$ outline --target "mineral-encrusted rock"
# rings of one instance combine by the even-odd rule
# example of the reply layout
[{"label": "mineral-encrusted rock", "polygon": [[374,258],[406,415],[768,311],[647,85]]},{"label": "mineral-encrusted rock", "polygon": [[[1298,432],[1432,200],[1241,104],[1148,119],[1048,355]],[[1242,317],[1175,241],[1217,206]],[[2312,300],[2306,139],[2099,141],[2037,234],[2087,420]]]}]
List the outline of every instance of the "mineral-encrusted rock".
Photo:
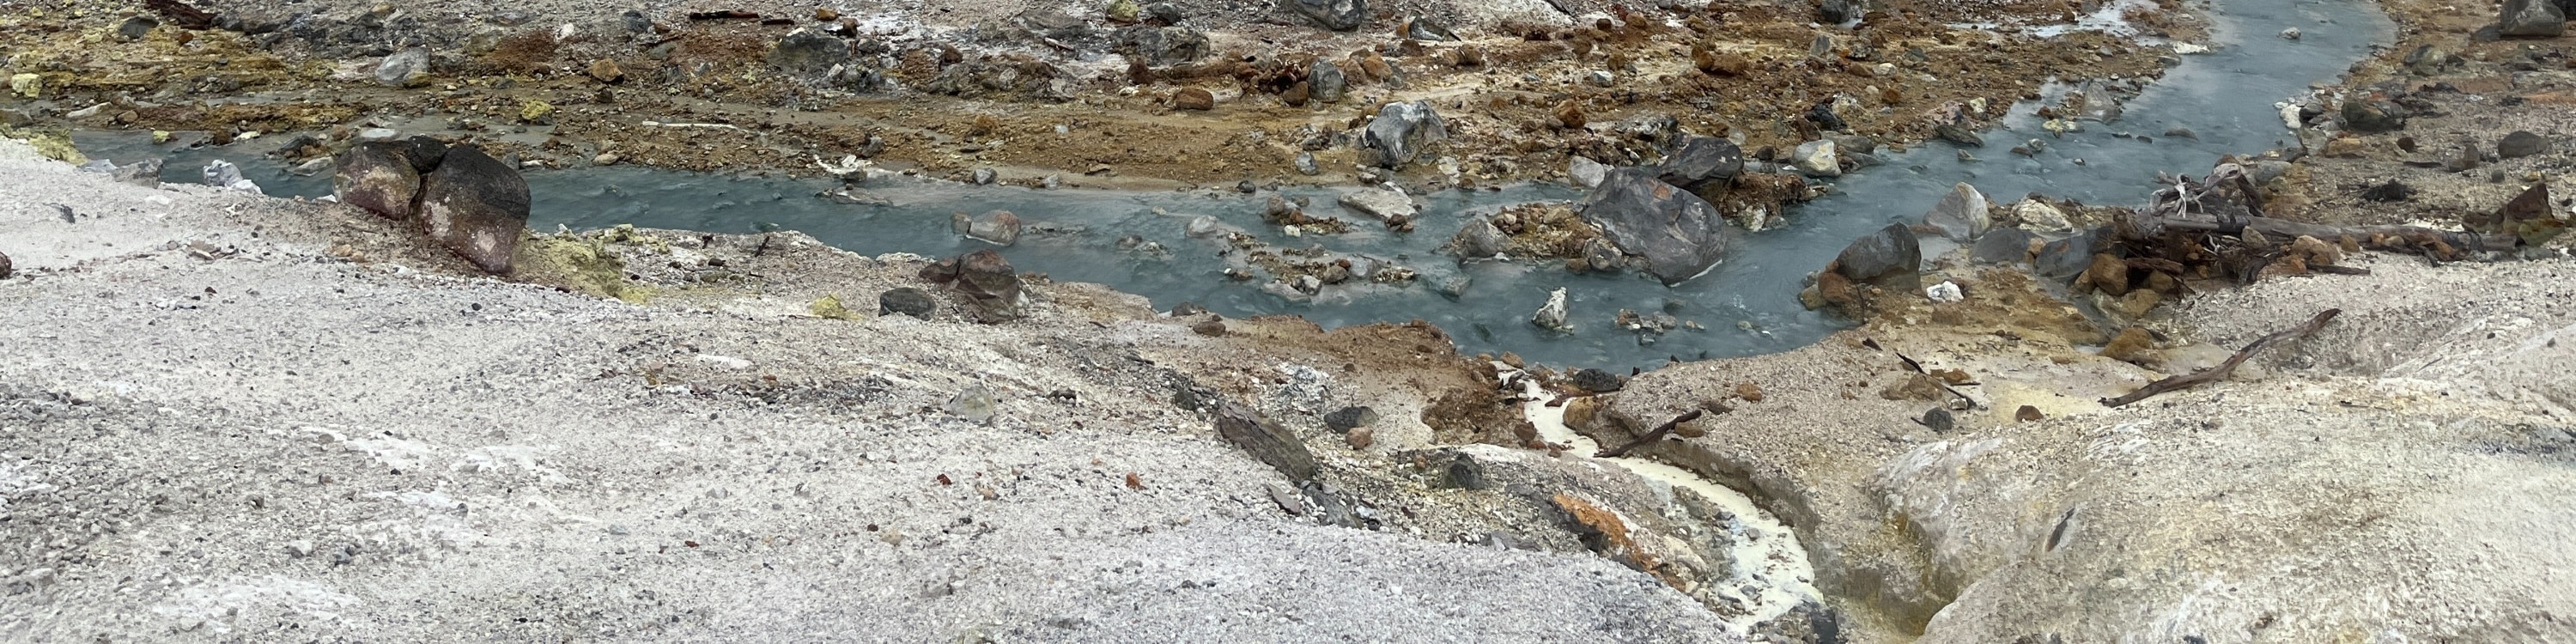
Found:
[{"label": "mineral-encrusted rock", "polygon": [[948,285],[972,304],[979,320],[988,323],[998,323],[1025,317],[1028,299],[1018,274],[1003,256],[994,250],[984,249],[941,260],[924,268],[919,275],[924,279]]},{"label": "mineral-encrusted rock", "polygon": [[936,301],[928,292],[912,287],[900,287],[880,293],[879,302],[879,315],[901,314],[920,319],[927,319],[935,312],[937,305]]},{"label": "mineral-encrusted rock", "polygon": [[1722,259],[1727,249],[1729,235],[1723,218],[1708,202],[1686,191],[1656,179],[1652,171],[1641,168],[1621,168],[1610,172],[1602,185],[1589,196],[1580,209],[1581,218],[1600,230],[1622,253],[1644,257],[1647,270],[1668,284],[1681,282],[1702,273]]},{"label": "mineral-encrusted rock", "polygon": [[1419,212],[1409,196],[1397,191],[1381,188],[1369,188],[1342,193],[1336,200],[1339,205],[1374,217],[1384,222],[1390,227],[1399,227],[1413,220]]},{"label": "mineral-encrusted rock", "polygon": [[1428,146],[1447,139],[1446,125],[1429,102],[1388,103],[1362,132],[1362,147],[1371,154],[1370,164],[1381,168],[1396,169],[1417,159]]},{"label": "mineral-encrusted rock", "polygon": [[2498,34],[2505,36],[2520,37],[2553,38],[2564,34],[2567,16],[2553,0],[2505,0],[2499,13]]},{"label": "mineral-encrusted rock", "polygon": [[1911,292],[1919,287],[1919,271],[1922,259],[1918,240],[1910,228],[1902,224],[1892,224],[1876,232],[1861,238],[1845,248],[1832,263],[1832,271],[1854,282],[1880,285]]},{"label": "mineral-encrusted rock", "polygon": [[531,201],[528,186],[518,170],[484,153],[477,147],[466,145],[449,148],[435,169],[422,176],[418,210],[425,234],[488,273],[505,274],[511,272],[515,249],[527,223]]},{"label": "mineral-encrusted rock", "polygon": [[358,144],[335,156],[336,170],[333,179],[333,192],[339,201],[391,219],[406,220],[414,214],[422,178],[410,155],[414,147],[406,143],[378,141]]},{"label": "mineral-encrusted rock", "polygon": [[421,47],[402,50],[382,60],[374,71],[374,78],[381,84],[393,87],[408,87],[417,85],[425,81],[430,65],[429,52]]},{"label": "mineral-encrusted rock", "polygon": [[1563,287],[1552,290],[1546,302],[1532,316],[1532,323],[1547,330],[1563,333],[1570,333],[1575,330],[1568,318],[1567,291]]},{"label": "mineral-encrusted rock", "polygon": [[1294,482],[1313,478],[1319,468],[1311,452],[1294,434],[1250,408],[1232,401],[1220,402],[1215,415],[1215,427],[1221,437],[1252,455],[1256,459],[1279,470]]},{"label": "mineral-encrusted rock", "polygon": [[1923,217],[1927,225],[1939,230],[1945,237],[1964,243],[1984,234],[1993,225],[1987,199],[1971,185],[1963,182],[1957,184]]},{"label": "mineral-encrusted rock", "polygon": [[1336,31],[1349,31],[1362,26],[1368,18],[1368,6],[1366,0],[1281,0],[1286,7],[1320,27]]}]

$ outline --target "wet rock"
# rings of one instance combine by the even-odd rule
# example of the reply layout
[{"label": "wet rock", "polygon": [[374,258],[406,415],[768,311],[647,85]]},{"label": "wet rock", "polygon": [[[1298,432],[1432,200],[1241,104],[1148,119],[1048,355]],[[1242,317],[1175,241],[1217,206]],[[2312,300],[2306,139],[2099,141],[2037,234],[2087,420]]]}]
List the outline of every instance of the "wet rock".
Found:
[{"label": "wet rock", "polygon": [[374,77],[378,83],[393,87],[411,87],[425,82],[430,66],[430,54],[425,48],[409,48],[382,59],[374,71]]},{"label": "wet rock", "polygon": [[2402,130],[2407,123],[2403,108],[2387,101],[2355,100],[2345,101],[2340,110],[2340,115],[2346,127],[2355,132],[2367,134]]},{"label": "wet rock", "polygon": [[2073,230],[2073,226],[2068,220],[2063,211],[2048,203],[2037,199],[2027,199],[2013,206],[2012,213],[2020,222],[2022,228],[2034,231],[2060,233]]},{"label": "wet rock", "polygon": [[1992,231],[1978,240],[1971,250],[1971,261],[1975,263],[2009,265],[2029,261],[2031,257],[2031,241],[2037,237],[2028,231],[2017,228],[2005,228]]},{"label": "wet rock", "polygon": [[242,177],[238,166],[224,160],[213,160],[201,172],[203,181],[208,185],[215,186],[230,190],[263,195],[261,188],[254,182]]},{"label": "wet rock", "polygon": [[1613,272],[1622,268],[1622,254],[1611,242],[1603,238],[1597,237],[1585,241],[1582,251],[1582,261],[1585,269],[1597,272]]},{"label": "wet rock", "polygon": [[1740,147],[1725,139],[1701,136],[1689,136],[1684,138],[1657,169],[1659,180],[1698,194],[1705,199],[1722,194],[1744,167],[1744,156]]},{"label": "wet rock", "polygon": [[1184,231],[1187,236],[1195,238],[1204,238],[1216,236],[1223,232],[1223,228],[1218,220],[1211,216],[1198,216],[1186,223]]},{"label": "wet rock", "polygon": [[2528,131],[2517,130],[2504,136],[2495,146],[2496,155],[2504,159],[2512,159],[2546,153],[2552,148],[2552,143],[2546,138]]},{"label": "wet rock", "polygon": [[1326,426],[1334,431],[1345,432],[1372,424],[1378,420],[1379,416],[1372,408],[1365,406],[1348,406],[1326,414],[1322,419]]},{"label": "wet rock", "polygon": [[1903,224],[1891,224],[1881,230],[1857,240],[1839,253],[1830,266],[1833,272],[1854,282],[1880,285],[1908,291],[1916,290],[1920,285],[1919,271],[1922,259],[1919,241],[1911,229]]},{"label": "wet rock", "polygon": [[970,174],[970,179],[973,184],[978,185],[992,185],[998,178],[998,174],[996,170],[988,167],[980,167],[973,170]]},{"label": "wet rock", "polygon": [[138,15],[125,20],[117,26],[116,33],[119,39],[127,41],[141,40],[149,35],[151,31],[159,26],[159,21],[151,17]]},{"label": "wet rock", "polygon": [[1669,285],[1701,274],[1724,257],[1729,240],[1725,222],[1715,208],[1697,196],[1654,178],[1651,171],[1639,168],[1622,168],[1611,171],[1601,186],[1590,195],[1580,208],[1580,217],[1597,228],[1624,254],[1643,256],[1647,270]]},{"label": "wet rock", "polygon": [[505,274],[511,271],[516,246],[527,223],[530,205],[529,187],[516,168],[489,156],[475,146],[463,145],[447,149],[436,168],[422,176],[418,210],[425,234],[488,273]]},{"label": "wet rock", "polygon": [[782,37],[767,56],[767,64],[789,73],[808,76],[823,74],[850,60],[851,52],[849,41],[815,29],[799,28]]},{"label": "wet rock", "polygon": [[1974,131],[1964,125],[1952,123],[1945,123],[1935,126],[1934,132],[1937,138],[1964,147],[1983,147],[1982,138]]},{"label": "wet rock", "polygon": [[2082,94],[2082,105],[2078,112],[2077,118],[2105,123],[2117,122],[2123,114],[2122,106],[2117,99],[2113,97],[2107,89],[2097,83],[2088,87]]},{"label": "wet rock", "polygon": [[883,292],[879,298],[879,315],[901,314],[920,319],[929,319],[936,309],[937,303],[928,292],[912,287],[900,287]]},{"label": "wet rock", "polygon": [[119,182],[151,188],[159,188],[162,183],[160,178],[165,165],[164,160],[157,157],[148,157],[120,167],[111,175]]},{"label": "wet rock", "polygon": [[411,157],[414,147],[406,143],[378,141],[358,144],[336,155],[333,193],[341,203],[352,205],[391,219],[404,220],[413,216],[422,181],[418,166]]},{"label": "wet rock", "polygon": [[1347,77],[1338,66],[1328,61],[1316,60],[1309,69],[1305,83],[1309,99],[1313,101],[1331,103],[1340,101],[1345,97],[1347,89]]},{"label": "wet rock", "polygon": [[1249,408],[1233,401],[1222,401],[1217,406],[1214,425],[1221,437],[1252,455],[1256,459],[1277,469],[1294,481],[1310,480],[1319,469],[1311,452],[1292,433]]},{"label": "wet rock", "polygon": [[1945,237],[1964,243],[1984,234],[1991,226],[1991,219],[1986,198],[1972,186],[1963,182],[1956,184],[1924,217],[1925,224],[1939,230]]},{"label": "wet rock", "polygon": [[1174,65],[1198,60],[1210,54],[1210,41],[1202,31],[1184,27],[1139,25],[1121,28],[1112,34],[1116,51],[1133,59],[1138,58],[1155,65]]},{"label": "wet rock", "polygon": [[1627,378],[1596,368],[1585,368],[1575,371],[1569,379],[1570,384],[1579,389],[1594,393],[1606,393],[1618,391],[1624,387]]},{"label": "wet rock", "polygon": [[1371,188],[1342,193],[1336,200],[1339,205],[1377,218],[1391,227],[1400,226],[1413,220],[1418,215],[1418,210],[1409,196],[1389,189]]},{"label": "wet rock", "polygon": [[2499,13],[2498,34],[2509,37],[2524,37],[2553,38],[2564,34],[2567,16],[2553,0],[2505,0]]},{"label": "wet rock", "polygon": [[952,214],[952,227],[957,233],[976,239],[1002,246],[1012,246],[1024,230],[1024,224],[1016,214],[1003,210],[994,210],[979,216],[970,217],[962,212]]},{"label": "wet rock", "polygon": [[1590,188],[1598,187],[1606,177],[1609,167],[1587,157],[1576,155],[1570,157],[1568,171],[1569,182],[1577,187]]},{"label": "wet rock", "polygon": [[1365,0],[1281,0],[1286,7],[1320,27],[1336,31],[1349,31],[1362,26],[1368,18],[1368,7]]},{"label": "wet rock", "polygon": [[1485,217],[1478,217],[1468,221],[1449,244],[1462,259],[1491,257],[1504,252],[1509,246],[1509,238]]},{"label": "wet rock", "polygon": [[1570,333],[1574,331],[1574,327],[1568,319],[1566,288],[1553,289],[1546,302],[1532,315],[1532,322],[1543,329],[1563,333]]},{"label": "wet rock", "polygon": [[1175,93],[1170,104],[1176,109],[1200,111],[1212,110],[1215,105],[1215,98],[1212,93],[1205,89],[1194,87],[1180,89]]},{"label": "wet rock", "polygon": [[1414,160],[1428,147],[1447,138],[1446,125],[1429,102],[1388,103],[1362,132],[1362,147],[1372,153],[1371,165],[1389,169],[1397,169]]},{"label": "wet rock", "polygon": [[1790,160],[1793,165],[1810,176],[1823,177],[1838,177],[1841,173],[1836,145],[1831,141],[1821,139],[1800,144],[1795,149]]},{"label": "wet rock", "polygon": [[1004,257],[994,250],[984,249],[941,260],[924,268],[919,275],[923,279],[950,286],[973,306],[979,320],[986,323],[998,323],[1025,317],[1028,300],[1018,274]]}]

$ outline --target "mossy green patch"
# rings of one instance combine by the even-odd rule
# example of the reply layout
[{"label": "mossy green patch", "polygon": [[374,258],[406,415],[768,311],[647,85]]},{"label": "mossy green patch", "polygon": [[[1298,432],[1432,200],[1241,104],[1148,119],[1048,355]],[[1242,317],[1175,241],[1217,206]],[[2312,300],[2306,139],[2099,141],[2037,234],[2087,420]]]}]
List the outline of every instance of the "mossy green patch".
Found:
[{"label": "mossy green patch", "polygon": [[641,304],[650,301],[653,289],[627,281],[622,258],[606,249],[602,240],[568,235],[548,235],[530,238],[522,242],[517,262],[519,276],[527,281],[564,287],[587,294]]},{"label": "mossy green patch", "polygon": [[829,294],[813,302],[809,307],[812,313],[816,316],[829,319],[848,320],[860,319],[862,316],[846,308],[836,294]]}]

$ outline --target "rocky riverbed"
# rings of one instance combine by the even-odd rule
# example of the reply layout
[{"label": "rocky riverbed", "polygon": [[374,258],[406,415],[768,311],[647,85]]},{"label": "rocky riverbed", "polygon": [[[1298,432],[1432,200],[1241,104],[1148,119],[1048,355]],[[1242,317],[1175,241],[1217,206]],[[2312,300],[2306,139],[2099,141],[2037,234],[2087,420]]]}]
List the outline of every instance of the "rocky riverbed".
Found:
[{"label": "rocky riverbed", "polygon": [[[934,178],[1110,187],[1369,181],[1415,188],[1557,177],[1705,210],[1690,145],[1724,140],[1743,156],[1813,177],[1864,169],[1834,147],[1957,138],[2039,88],[2038,64],[2065,78],[2150,75],[2203,24],[2180,5],[1456,6],[1436,3],[807,6],[380,5],[31,3],[0,17],[13,93],[0,155],[0,470],[0,631],[12,639],[483,639],[1037,641],[1365,640],[1946,642],[2574,640],[2576,385],[2567,201],[2547,192],[2569,167],[2565,9],[2543,1],[2488,7],[2388,1],[2399,41],[2279,109],[2280,147],[2248,150],[2128,206],[1955,191],[1916,226],[1890,225],[1819,268],[1808,299],[1857,326],[1797,350],[1628,373],[1460,353],[1450,330],[1419,323],[1324,328],[1296,317],[1228,317],[1014,269],[1004,253],[855,255],[791,230],[743,235],[630,227],[531,233],[522,167],[612,164],[791,173],[857,161]],[[82,172],[64,126],[157,129],[212,144],[302,133],[282,154],[340,175],[335,202],[262,197],[217,166],[202,185],[163,184],[152,171]],[[1598,241],[1639,249],[1662,241],[1550,202],[1492,212],[1451,241],[1459,251],[1592,267]],[[2103,82],[2038,115],[2048,129],[2114,126]],[[1671,280],[1704,269],[1697,244],[1630,267]],[[2224,366],[2229,377],[2129,403],[2150,382]],[[958,233],[989,241],[1019,228],[987,212],[960,216]],[[1762,225],[1731,211],[1692,219],[1715,239]],[[2234,351],[2315,318],[2326,324],[2246,357]],[[2316,21],[2349,4],[2294,4]],[[1267,269],[1320,277],[1340,264]],[[1677,326],[1649,311],[1619,324]]]}]

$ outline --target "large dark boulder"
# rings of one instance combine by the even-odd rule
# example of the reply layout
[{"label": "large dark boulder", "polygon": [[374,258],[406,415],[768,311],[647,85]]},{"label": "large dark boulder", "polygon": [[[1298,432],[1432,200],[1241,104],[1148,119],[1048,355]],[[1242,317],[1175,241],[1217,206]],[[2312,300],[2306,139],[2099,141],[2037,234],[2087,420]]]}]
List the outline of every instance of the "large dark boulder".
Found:
[{"label": "large dark boulder", "polygon": [[1685,138],[1667,156],[1657,170],[1659,180],[1693,192],[1707,199],[1723,194],[1734,177],[1743,169],[1745,161],[1741,148],[1729,140],[1714,137],[1690,136]]},{"label": "large dark boulder", "polygon": [[1336,31],[1349,31],[1364,25],[1368,17],[1368,8],[1366,0],[1281,0],[1282,4],[1295,13],[1313,22],[1317,26]]},{"label": "large dark boulder", "polygon": [[848,41],[833,35],[812,29],[797,29],[784,36],[769,54],[768,63],[782,70],[803,75],[811,75],[829,72],[833,67],[849,60],[852,51]]},{"label": "large dark boulder", "polygon": [[2499,13],[2498,34],[2511,37],[2553,38],[2564,34],[2567,16],[2555,0],[2505,0]]},{"label": "large dark boulder", "polygon": [[1390,103],[1384,106],[1362,133],[1362,147],[1373,154],[1372,166],[1395,169],[1413,161],[1428,147],[1447,138],[1445,123],[1428,101]]},{"label": "large dark boulder", "polygon": [[1831,268],[1836,274],[1855,282],[1912,290],[1920,287],[1919,271],[1922,260],[1918,239],[1911,229],[1903,224],[1891,224],[1873,234],[1860,238],[1844,249],[1832,263]]},{"label": "large dark boulder", "polygon": [[531,200],[528,185],[516,169],[469,144],[449,148],[436,168],[423,176],[417,211],[426,234],[483,270],[496,274],[510,273],[516,246],[528,221]]},{"label": "large dark boulder", "polygon": [[333,179],[333,193],[340,202],[359,207],[390,219],[407,220],[414,215],[422,181],[421,171],[411,157],[412,145],[402,142],[366,142],[352,147],[335,156],[336,170]]},{"label": "large dark boulder", "polygon": [[1723,258],[1730,234],[1722,217],[1708,202],[1691,193],[1656,179],[1653,170],[1633,167],[1614,169],[1581,206],[1580,216],[1595,227],[1624,253],[1644,258],[1647,270],[1668,284],[1682,282],[1703,272]]},{"label": "large dark boulder", "polygon": [[1001,254],[991,249],[984,249],[940,260],[924,268],[919,275],[923,279],[948,285],[970,303],[983,323],[996,323],[1018,319],[1026,316],[1025,306],[1028,300],[1017,272]]}]

